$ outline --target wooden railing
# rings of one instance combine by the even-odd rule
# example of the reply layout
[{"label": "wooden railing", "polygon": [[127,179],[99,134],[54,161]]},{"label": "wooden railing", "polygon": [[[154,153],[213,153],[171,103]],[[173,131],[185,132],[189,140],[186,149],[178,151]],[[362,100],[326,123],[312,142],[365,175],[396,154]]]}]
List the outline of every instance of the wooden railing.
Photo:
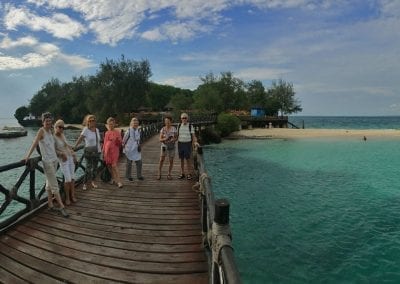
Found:
[{"label": "wooden railing", "polygon": [[229,201],[226,199],[218,199],[216,200],[212,189],[210,179],[206,171],[205,166],[202,147],[198,147],[195,151],[194,156],[194,164],[199,180],[195,186],[199,193],[201,208],[203,242],[208,253],[210,268],[210,283],[214,284],[219,283],[225,283],[232,284],[241,283],[240,275],[235,262],[232,244],[232,235],[229,223]]},{"label": "wooden railing", "polygon": [[[22,161],[17,162],[3,166],[0,166],[0,173],[11,171],[18,171],[19,168],[23,169],[22,173],[19,176],[15,185],[8,188],[4,185],[4,182],[0,180],[0,194],[4,194],[4,200],[0,206],[0,235],[6,230],[16,223],[24,219],[29,217],[38,210],[44,206],[46,206],[47,198],[45,187],[45,178],[43,168],[41,164],[41,156],[30,158],[26,164]],[[75,182],[76,187],[84,181],[85,170],[85,166],[83,154],[83,145],[74,150],[78,153],[78,162],[75,171],[76,175]],[[158,133],[161,127],[161,123],[155,123],[142,127],[142,140],[145,141],[154,135]],[[23,207],[7,218],[2,218],[3,214],[12,203],[14,211],[15,210],[16,202]],[[62,174],[58,174],[57,179],[62,193],[63,191],[64,179]],[[29,178],[29,188],[23,187],[23,182]],[[99,163],[98,171],[100,172],[103,168],[105,163]],[[27,192],[21,192],[24,191],[29,191],[29,197],[23,197],[23,195],[28,195]]]}]

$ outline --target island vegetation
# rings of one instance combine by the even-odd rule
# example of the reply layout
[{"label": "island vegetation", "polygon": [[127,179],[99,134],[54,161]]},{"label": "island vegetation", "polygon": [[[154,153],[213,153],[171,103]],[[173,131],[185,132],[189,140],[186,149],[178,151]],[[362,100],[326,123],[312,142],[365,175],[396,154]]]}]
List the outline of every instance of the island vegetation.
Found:
[{"label": "island vegetation", "polygon": [[211,72],[200,78],[202,83],[194,90],[184,89],[155,83],[151,81],[152,71],[148,60],[135,61],[122,55],[118,60],[108,59],[100,64],[98,69],[94,75],[88,76],[73,77],[71,82],[62,82],[56,78],[52,78],[47,82],[34,94],[28,105],[19,107],[15,112],[15,117],[19,122],[28,116],[39,117],[42,112],[49,111],[66,121],[70,123],[81,123],[84,115],[91,112],[96,115],[100,121],[104,121],[110,116],[116,117],[121,124],[127,124],[133,114],[145,110],[149,112],[157,113],[167,110],[178,112],[182,110],[187,111],[222,113],[221,121],[228,125],[233,124],[225,115],[233,110],[240,111],[248,111],[253,105],[264,109],[266,114],[270,116],[285,115],[301,111],[300,102],[296,99],[293,84],[280,79],[272,82],[270,88],[265,88],[261,81],[257,80],[246,82],[236,77],[229,71],[216,75]]}]

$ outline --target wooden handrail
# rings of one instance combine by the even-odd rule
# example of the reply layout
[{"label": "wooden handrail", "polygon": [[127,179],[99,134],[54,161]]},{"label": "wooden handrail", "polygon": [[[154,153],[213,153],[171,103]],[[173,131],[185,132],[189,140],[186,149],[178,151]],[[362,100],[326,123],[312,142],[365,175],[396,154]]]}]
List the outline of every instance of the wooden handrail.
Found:
[{"label": "wooden handrail", "polygon": [[[15,184],[10,188],[6,188],[0,180],[0,194],[5,195],[4,202],[0,206],[0,235],[7,230],[22,220],[29,217],[37,211],[46,205],[47,199],[45,187],[45,180],[43,168],[41,165],[41,156],[29,158],[27,164],[23,161],[16,162],[2,166],[0,166],[0,173],[13,170],[20,168],[25,168]],[[82,145],[75,149],[75,151],[78,155],[79,158],[75,170],[82,169],[82,174],[76,177],[75,184],[77,186],[84,182],[85,168],[83,153],[84,146]],[[142,140],[143,142],[159,132],[161,127],[161,123],[154,123],[142,127]],[[12,202],[15,201],[25,206],[7,218],[1,218],[3,214]],[[21,186],[28,177],[29,175],[29,198],[24,197],[19,194],[22,191]],[[64,178],[62,175],[57,177],[60,189],[63,190],[64,182]],[[43,183],[39,187],[40,191],[38,193],[36,181],[40,174]],[[103,169],[105,163],[100,163],[99,172]]]},{"label": "wooden handrail", "polygon": [[229,202],[225,199],[221,199],[215,200],[211,185],[211,181],[206,172],[202,148],[198,147],[194,152],[194,164],[199,180],[197,186],[198,186],[201,205],[201,214],[203,241],[204,245],[209,252],[210,274],[210,283],[225,283],[232,284],[241,283],[240,275],[234,257],[232,245],[232,236],[229,224]]}]

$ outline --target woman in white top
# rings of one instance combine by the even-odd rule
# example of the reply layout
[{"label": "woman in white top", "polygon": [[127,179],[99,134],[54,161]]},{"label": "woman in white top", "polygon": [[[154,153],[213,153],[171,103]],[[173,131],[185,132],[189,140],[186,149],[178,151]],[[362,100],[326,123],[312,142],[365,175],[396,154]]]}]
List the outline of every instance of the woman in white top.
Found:
[{"label": "woman in white top", "polygon": [[84,155],[86,162],[85,175],[85,179],[83,187],[83,190],[86,190],[90,184],[92,188],[97,188],[97,186],[94,182],[97,172],[97,167],[100,157],[101,150],[100,139],[100,135],[99,131],[96,127],[96,117],[93,115],[87,115],[85,118],[83,123],[85,126],[75,144],[75,149],[84,139],[85,143]]},{"label": "woman in white top", "polygon": [[53,194],[60,207],[59,212],[65,217],[69,217],[69,214],[65,211],[64,205],[60,196],[58,183],[56,175],[58,161],[55,149],[55,143],[52,131],[52,123],[53,119],[51,114],[47,112],[42,114],[42,120],[43,126],[39,129],[35,138],[27,154],[24,159],[26,164],[28,161],[30,156],[35,148],[39,145],[40,151],[42,158],[43,167],[44,173],[46,177],[46,189],[47,193],[49,210],[54,211],[56,210],[53,203]]},{"label": "woman in white top", "polygon": [[123,151],[127,157],[126,170],[126,177],[129,181],[133,181],[132,175],[131,170],[132,172],[132,161],[135,161],[136,166],[137,180],[143,180],[142,171],[141,145],[141,131],[139,127],[139,120],[135,117],[131,119],[130,126],[125,133],[123,139]]},{"label": "woman in white top", "polygon": [[66,205],[70,205],[72,199],[72,202],[76,202],[75,191],[75,170],[76,156],[71,146],[67,142],[64,133],[64,120],[57,120],[54,126],[54,130],[55,132],[54,136],[55,140],[55,147],[61,170],[64,176],[64,188],[66,197],[65,200]]}]

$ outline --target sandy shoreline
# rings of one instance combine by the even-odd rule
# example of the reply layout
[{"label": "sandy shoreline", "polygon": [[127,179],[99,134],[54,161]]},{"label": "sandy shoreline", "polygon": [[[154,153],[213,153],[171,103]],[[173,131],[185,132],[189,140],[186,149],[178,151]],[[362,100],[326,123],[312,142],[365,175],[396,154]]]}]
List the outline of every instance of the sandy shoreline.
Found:
[{"label": "sandy shoreline", "polygon": [[290,139],[313,138],[342,138],[363,139],[364,135],[367,139],[374,138],[374,139],[381,138],[391,138],[400,137],[400,130],[394,129],[367,129],[363,130],[347,129],[301,129],[283,128],[263,129],[259,128],[261,129],[242,130],[235,132],[230,135],[230,138],[255,138],[262,139],[260,138]]}]

